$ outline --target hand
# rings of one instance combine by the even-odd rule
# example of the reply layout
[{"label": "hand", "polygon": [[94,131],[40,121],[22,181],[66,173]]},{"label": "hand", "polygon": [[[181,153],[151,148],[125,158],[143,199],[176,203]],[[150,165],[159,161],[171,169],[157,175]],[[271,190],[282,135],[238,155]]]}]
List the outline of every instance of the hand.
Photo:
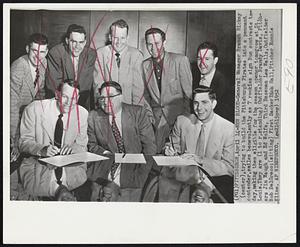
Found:
[{"label": "hand", "polygon": [[17,160],[20,154],[18,147],[13,147],[10,155],[10,162],[13,162]]},{"label": "hand", "polygon": [[206,203],[210,202],[210,200],[209,196],[207,192],[199,188],[197,188],[192,194],[191,198],[191,202],[194,203]]},{"label": "hand", "polygon": [[172,147],[173,146],[167,145],[166,146],[164,152],[166,156],[174,156],[178,155],[178,154],[177,150]]},{"label": "hand", "polygon": [[73,152],[72,148],[68,145],[64,145],[60,150],[60,155],[67,155],[73,153]]},{"label": "hand", "polygon": [[203,158],[201,158],[201,157],[191,153],[185,153],[180,156],[183,158],[193,160],[199,164],[202,165],[203,163]]},{"label": "hand", "polygon": [[59,153],[60,149],[57,147],[53,145],[49,145],[47,146],[46,146],[42,149],[40,153],[42,157],[49,157],[54,156]]}]

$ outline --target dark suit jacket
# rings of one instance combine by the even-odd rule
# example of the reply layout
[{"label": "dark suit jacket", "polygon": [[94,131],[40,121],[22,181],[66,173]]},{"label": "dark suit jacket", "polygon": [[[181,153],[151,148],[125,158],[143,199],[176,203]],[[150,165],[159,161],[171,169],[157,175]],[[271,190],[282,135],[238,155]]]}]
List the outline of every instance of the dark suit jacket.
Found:
[{"label": "dark suit jacket", "polygon": [[[74,81],[75,76],[73,64],[72,60],[71,55],[67,47],[62,43],[55,46],[49,51],[48,56],[48,73],[46,73],[46,97],[49,98],[53,97],[55,90],[62,81],[66,79],[73,79]],[[96,51],[90,48],[85,47],[81,53],[79,57],[78,72],[78,81],[80,89],[78,104],[84,107],[89,111],[91,108],[94,109],[94,102],[92,89],[93,87],[93,73],[95,64],[96,56]]]},{"label": "dark suit jacket", "polygon": [[[234,88],[230,88],[230,84],[227,82],[225,77],[220,71],[216,70],[211,83],[210,88],[212,88],[215,92],[217,96],[217,105],[215,109],[214,108],[214,112],[228,120],[232,122],[234,122]],[[193,70],[193,90],[199,86],[199,83],[201,75],[198,68],[197,67],[197,71]]]},{"label": "dark suit jacket", "polygon": [[[152,155],[155,154],[156,150],[155,139],[152,125],[142,106],[128,105],[124,103],[123,105],[121,118],[122,124],[122,136],[124,143],[126,153],[140,153]],[[100,109],[96,111],[91,111],[88,120],[88,135],[89,139],[88,144],[88,150],[91,152],[102,155],[105,150],[107,150],[113,153],[117,153],[118,151],[117,145],[110,125],[108,115]],[[120,180],[120,188],[141,188],[145,182],[152,166],[148,164],[124,164],[121,169]],[[97,167],[97,172],[93,171],[88,173],[91,180],[97,180],[98,178],[107,179],[109,174],[112,162],[106,161]]]}]

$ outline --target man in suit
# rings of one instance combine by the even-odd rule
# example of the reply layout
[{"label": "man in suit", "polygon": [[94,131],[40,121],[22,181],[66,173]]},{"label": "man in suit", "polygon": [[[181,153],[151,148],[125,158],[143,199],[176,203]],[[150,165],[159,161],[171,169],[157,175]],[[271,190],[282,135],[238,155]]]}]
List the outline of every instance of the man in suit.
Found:
[{"label": "man in suit", "polygon": [[118,82],[122,88],[122,95],[124,103],[138,105],[144,105],[144,100],[143,96],[144,90],[144,85],[142,75],[142,66],[143,56],[141,52],[137,49],[128,45],[128,38],[129,26],[124,20],[120,19],[111,24],[109,31],[109,45],[97,49],[97,61],[95,65],[94,78],[94,90],[97,95],[98,90],[104,81],[108,81],[110,80]]},{"label": "man in suit", "polygon": [[68,28],[64,42],[55,46],[49,51],[48,58],[48,71],[46,79],[47,98],[53,97],[58,86],[62,82],[67,79],[70,79],[79,85],[79,96],[78,104],[85,107],[89,112],[90,108],[94,109],[93,89],[93,73],[96,57],[96,51],[86,46],[86,32],[83,27],[72,23]]},{"label": "man in suit", "polygon": [[[151,155],[155,154],[156,150],[153,128],[144,108],[142,106],[123,104],[123,95],[121,85],[113,81],[103,82],[99,89],[100,98],[99,99],[101,108],[96,111],[91,111],[88,120],[88,138],[89,136],[88,147],[89,151],[101,155],[110,155],[110,158],[115,153],[142,153],[147,155]],[[111,190],[111,196],[111,200],[124,201],[139,201],[140,199],[142,188],[147,178],[151,168],[150,164],[116,164],[110,160],[108,161],[103,161],[101,165],[91,166],[88,170],[88,175],[91,181],[95,181],[101,177],[101,185],[104,191]]]},{"label": "man in suit", "polygon": [[33,33],[29,38],[26,47],[26,52],[27,54],[20,57],[12,63],[10,71],[10,134],[11,156],[11,163],[17,160],[19,156],[18,142],[19,140],[19,126],[22,113],[25,107],[35,99],[44,99],[44,84],[45,73],[47,65],[45,57],[46,57],[48,50],[48,40],[46,36],[40,33]]},{"label": "man in suit", "polygon": [[190,112],[190,101],[192,94],[192,76],[189,61],[186,56],[165,51],[166,35],[163,31],[158,28],[150,28],[145,33],[145,37],[147,49],[151,57],[147,59],[143,62],[144,80],[146,89],[145,90],[145,97],[152,109],[155,121],[155,125],[157,146],[157,152],[160,153],[171,130],[177,116],[183,114]]},{"label": "man in suit", "polygon": [[21,121],[20,130],[21,135],[19,145],[20,151],[25,153],[27,157],[23,159],[20,169],[11,175],[15,177],[18,171],[21,183],[25,191],[30,195],[34,197],[50,197],[59,200],[75,200],[69,192],[82,184],[86,181],[86,164],[80,163],[75,166],[57,167],[38,161],[40,157],[51,157],[58,154],[63,155],[82,152],[86,151],[86,146],[88,141],[87,130],[87,122],[88,112],[82,107],[77,105],[77,100],[73,98],[74,92],[78,94],[78,89],[73,87],[75,82],[69,81],[65,83],[61,83],[57,90],[56,98],[33,102],[25,108]]},{"label": "man in suit", "polygon": [[[234,168],[234,125],[214,112],[214,110],[217,104],[215,93],[209,88],[205,86],[201,86],[193,91],[193,104],[194,114],[187,116],[178,116],[170,137],[171,142],[166,144],[165,151],[164,149],[166,155],[170,156],[182,154],[182,157],[194,160],[207,172],[210,177],[217,177],[224,176],[229,177],[233,178]],[[229,192],[229,201],[232,200],[233,185],[224,192]],[[167,190],[171,189],[165,186],[166,191]],[[199,172],[196,168],[195,173]]]},{"label": "man in suit", "polygon": [[219,59],[218,56],[218,50],[216,45],[207,41],[200,44],[197,50],[197,63],[198,69],[193,75],[193,90],[201,85],[209,87],[216,93],[218,104],[215,109],[215,112],[221,116],[232,122],[234,121],[234,88],[231,88],[228,82],[225,77],[216,67]]}]

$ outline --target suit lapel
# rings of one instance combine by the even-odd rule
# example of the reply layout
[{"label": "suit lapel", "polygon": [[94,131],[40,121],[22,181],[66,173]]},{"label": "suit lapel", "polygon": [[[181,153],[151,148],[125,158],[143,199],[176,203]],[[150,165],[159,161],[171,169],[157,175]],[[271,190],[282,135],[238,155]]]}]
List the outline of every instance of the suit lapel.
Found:
[{"label": "suit lapel", "polygon": [[213,157],[218,147],[218,143],[220,140],[220,134],[219,136],[220,131],[218,129],[218,122],[216,114],[215,114],[211,128],[210,133],[208,137],[208,140],[205,152],[205,156],[208,157]]},{"label": "suit lapel", "polygon": [[[54,117],[58,117],[56,116],[55,116],[47,114],[53,112],[51,108],[52,106],[53,108],[52,104],[55,103],[51,101],[50,100],[49,104],[45,105],[44,109],[45,110],[40,113],[41,115],[42,123],[42,127],[47,134],[52,143],[54,143],[54,135],[53,137],[54,130],[54,126],[52,124],[51,118]],[[55,102],[56,103],[56,100]]]},{"label": "suit lapel", "polygon": [[152,59],[150,57],[150,60],[149,58],[145,67],[146,73],[145,72],[146,79],[145,77],[147,86],[154,97],[153,97],[158,104],[160,101],[160,94],[156,79],[154,70],[153,63]]},{"label": "suit lapel", "polygon": [[170,57],[168,53],[168,52],[165,51],[163,63],[162,75],[161,84],[161,99],[162,99],[166,98],[164,97],[167,90],[167,87],[169,82],[169,78],[167,76],[168,73],[167,72],[168,68],[170,68],[169,62],[170,64],[171,60],[170,62]]},{"label": "suit lapel", "polygon": [[29,64],[30,62],[27,55],[25,57],[26,64],[25,62],[27,68],[25,69],[27,70],[24,70],[29,72],[28,75],[25,80],[26,83],[28,88],[29,88],[32,98],[34,99],[36,92],[35,94],[34,83],[35,78],[32,78],[31,67],[30,69],[30,64]]}]

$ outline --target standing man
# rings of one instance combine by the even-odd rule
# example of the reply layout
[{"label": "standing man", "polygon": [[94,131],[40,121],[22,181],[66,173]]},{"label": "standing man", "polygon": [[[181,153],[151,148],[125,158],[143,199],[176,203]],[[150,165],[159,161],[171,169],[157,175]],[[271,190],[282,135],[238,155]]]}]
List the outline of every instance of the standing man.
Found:
[{"label": "standing man", "polygon": [[[41,163],[38,159],[41,157],[51,157],[58,154],[63,155],[74,153],[78,153],[86,151],[86,146],[88,141],[87,130],[87,122],[88,112],[82,107],[77,105],[76,100],[72,100],[73,95],[75,90],[78,94],[78,88],[74,88],[74,82],[69,81],[65,83],[61,83],[57,89],[56,98],[48,99],[41,101],[36,101],[27,106],[22,117],[20,129],[21,136],[19,145],[21,152],[24,152],[28,157],[24,159],[19,169],[20,179],[24,189],[28,194],[34,197],[53,197],[57,200],[74,200],[73,196],[69,191],[74,189],[82,184],[86,181],[86,164],[82,163],[75,166],[59,167]],[[16,176],[13,172],[12,176]]]},{"label": "standing man", "polygon": [[49,51],[48,58],[48,71],[46,80],[47,96],[49,98],[53,97],[58,86],[65,80],[70,79],[79,85],[79,96],[78,104],[86,108],[88,111],[94,108],[94,104],[92,88],[93,82],[93,73],[96,57],[96,51],[86,46],[86,32],[84,28],[76,24],[71,24],[68,28],[64,42],[55,46]]},{"label": "standing man", "polygon": [[197,51],[197,65],[200,72],[195,74],[193,80],[193,87],[194,89],[200,86],[200,85],[210,87],[216,94],[218,102],[215,112],[233,123],[234,114],[234,110],[233,106],[234,102],[234,89],[230,89],[230,86],[226,80],[224,75],[215,67],[218,62],[218,50],[216,45],[210,42],[205,42],[200,44]]},{"label": "standing man", "polygon": [[192,94],[192,77],[189,60],[186,56],[165,51],[166,35],[163,31],[158,28],[150,28],[145,33],[145,37],[147,49],[151,57],[147,59],[143,62],[144,80],[146,89],[145,90],[145,97],[152,109],[154,115],[155,121],[157,148],[157,152],[160,153],[171,130],[177,116],[183,114],[190,112],[190,101]]},{"label": "standing man", "polygon": [[94,86],[96,94],[104,81],[110,81],[110,80],[118,82],[121,86],[123,91],[122,95],[124,103],[138,105],[144,105],[143,95],[144,93],[144,85],[142,75],[142,66],[143,56],[141,52],[137,49],[128,45],[128,37],[129,26],[123,19],[113,22],[109,29],[109,38],[110,44],[106,46],[102,47],[97,50],[97,61],[95,65],[94,80],[95,84]]},{"label": "standing man", "polygon": [[[152,126],[143,106],[131,105],[123,103],[123,92],[121,86],[116,82],[110,81],[103,83],[99,89],[100,97],[100,109],[90,112],[88,120],[88,147],[89,151],[100,155],[104,155],[118,153],[141,153],[149,155],[154,155],[156,150],[154,134]],[[120,201],[139,201],[141,194],[142,188],[147,178],[151,168],[150,164],[117,164],[105,161],[100,165],[91,168],[97,171],[87,171],[92,174],[91,179],[92,180],[97,180],[92,178],[94,177],[109,181],[102,185],[103,187],[118,188],[119,192],[115,199]]]},{"label": "standing man", "polygon": [[47,65],[45,57],[46,57],[48,50],[48,40],[46,36],[40,33],[33,33],[29,38],[26,47],[26,55],[23,55],[12,63],[10,71],[10,135],[11,157],[11,162],[16,161],[19,155],[18,143],[20,134],[19,126],[22,113],[25,107],[35,99],[43,99],[44,97],[45,73]]}]

